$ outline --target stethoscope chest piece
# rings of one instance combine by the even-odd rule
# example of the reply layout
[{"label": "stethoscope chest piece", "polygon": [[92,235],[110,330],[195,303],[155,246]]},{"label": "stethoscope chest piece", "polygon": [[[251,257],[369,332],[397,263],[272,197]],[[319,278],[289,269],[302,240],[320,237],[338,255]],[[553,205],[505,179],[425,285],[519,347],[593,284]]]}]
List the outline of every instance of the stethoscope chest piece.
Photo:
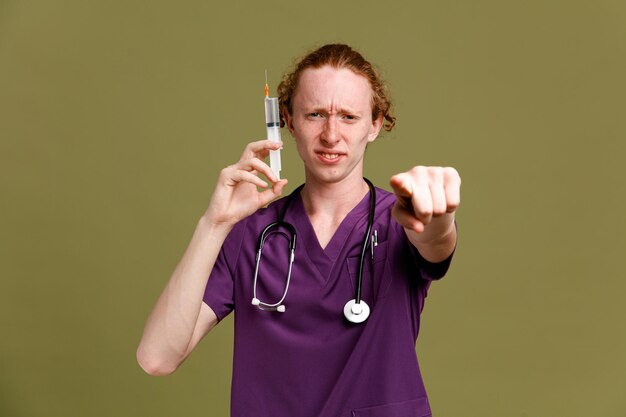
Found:
[{"label": "stethoscope chest piece", "polygon": [[352,299],[346,303],[343,310],[345,316],[347,320],[353,323],[361,323],[365,321],[369,317],[370,313],[370,309],[365,301],[361,300],[359,304],[356,304],[356,300]]}]

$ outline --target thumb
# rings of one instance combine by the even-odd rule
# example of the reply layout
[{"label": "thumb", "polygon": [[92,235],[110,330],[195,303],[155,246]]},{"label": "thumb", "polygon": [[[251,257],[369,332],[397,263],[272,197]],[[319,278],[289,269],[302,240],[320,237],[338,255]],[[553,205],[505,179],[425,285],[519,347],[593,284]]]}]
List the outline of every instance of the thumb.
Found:
[{"label": "thumb", "polygon": [[272,201],[277,198],[282,194],[283,190],[286,185],[288,181],[286,179],[282,179],[275,183],[274,183],[272,187],[261,192],[259,198],[261,205],[264,206],[268,204]]}]

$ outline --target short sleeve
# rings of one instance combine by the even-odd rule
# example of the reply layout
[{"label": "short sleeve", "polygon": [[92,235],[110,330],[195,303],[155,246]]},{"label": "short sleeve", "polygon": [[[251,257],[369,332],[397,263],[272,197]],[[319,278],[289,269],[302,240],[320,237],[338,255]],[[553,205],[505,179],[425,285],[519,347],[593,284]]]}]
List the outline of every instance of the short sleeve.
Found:
[{"label": "short sleeve", "polygon": [[[421,278],[427,281],[431,281],[438,280],[445,276],[449,268],[456,249],[456,244],[451,254],[443,261],[434,263],[424,259],[417,249],[409,240],[401,226],[400,227],[404,236],[409,247],[413,259],[419,271]],[[457,226],[455,221],[455,223],[455,229]]]},{"label": "short sleeve", "polygon": [[243,239],[245,220],[236,225],[231,231],[224,242],[209,278],[204,293],[203,300],[215,313],[219,321],[226,317],[234,308],[234,269],[241,250],[241,244]]},{"label": "short sleeve", "polygon": [[429,261],[423,258],[417,249],[413,245],[409,243],[415,260],[418,266],[422,278],[428,281],[438,280],[445,276],[451,263],[455,250],[443,261],[435,263]]}]

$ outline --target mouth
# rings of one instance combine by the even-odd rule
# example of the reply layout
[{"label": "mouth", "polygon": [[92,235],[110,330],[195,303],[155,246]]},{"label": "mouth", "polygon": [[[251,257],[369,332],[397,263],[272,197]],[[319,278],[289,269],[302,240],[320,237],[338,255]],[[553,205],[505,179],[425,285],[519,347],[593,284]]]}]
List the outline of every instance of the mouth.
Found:
[{"label": "mouth", "polygon": [[334,153],[319,152],[318,154],[324,158],[330,160],[334,160],[340,157],[340,154]]},{"label": "mouth", "polygon": [[329,164],[327,165],[333,164],[340,163],[338,162],[342,159],[341,157],[345,155],[341,153],[328,152],[324,151],[317,151],[316,153],[319,161],[320,161],[324,164]]}]

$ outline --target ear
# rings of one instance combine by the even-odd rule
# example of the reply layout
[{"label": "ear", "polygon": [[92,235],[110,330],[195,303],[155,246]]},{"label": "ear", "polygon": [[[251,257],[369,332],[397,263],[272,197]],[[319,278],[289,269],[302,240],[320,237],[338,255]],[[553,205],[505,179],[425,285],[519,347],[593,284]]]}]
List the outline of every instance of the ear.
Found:
[{"label": "ear", "polygon": [[286,127],[287,127],[293,137],[294,132],[293,119],[292,117],[286,109],[283,112],[283,119],[285,122]]},{"label": "ear", "polygon": [[382,113],[377,119],[373,119],[371,124],[369,133],[368,134],[368,142],[370,143],[374,141],[377,137],[383,125],[383,123],[384,119]]}]

